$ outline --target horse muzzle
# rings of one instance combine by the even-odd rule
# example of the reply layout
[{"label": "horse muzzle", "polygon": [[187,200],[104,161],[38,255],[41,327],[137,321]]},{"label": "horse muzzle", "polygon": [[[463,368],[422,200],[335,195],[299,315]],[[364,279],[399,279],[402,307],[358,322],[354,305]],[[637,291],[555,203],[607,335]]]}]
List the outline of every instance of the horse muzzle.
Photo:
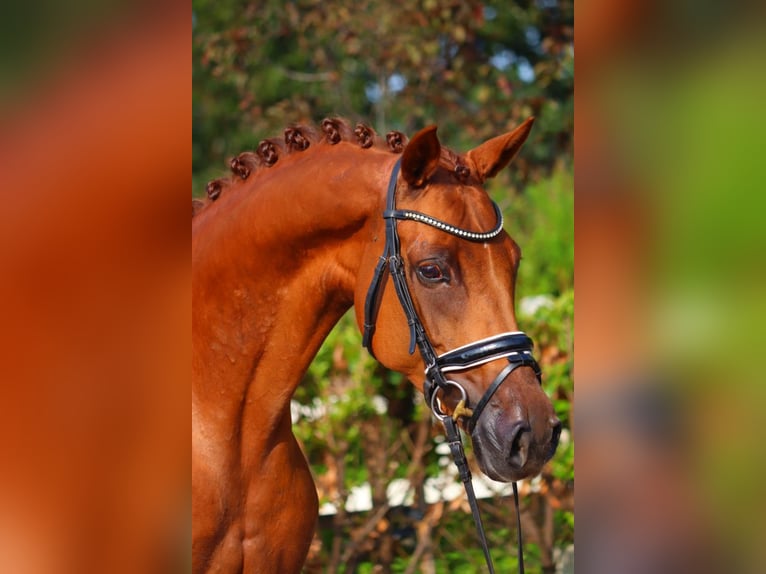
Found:
[{"label": "horse muzzle", "polygon": [[[431,373],[427,372],[424,391],[436,416],[442,418],[446,415],[441,407],[441,400],[437,387],[450,394],[459,393],[457,410],[450,416],[463,418],[464,428],[471,434],[478,461],[483,472],[496,481],[512,481],[538,474],[544,465],[555,454],[561,431],[561,423],[555,415],[552,404],[541,388],[541,371],[532,354],[532,341],[523,332],[511,332],[490,337],[442,354],[437,358]],[[463,383],[443,378],[457,372],[466,371],[499,359],[508,361],[475,404],[470,399]],[[436,381],[437,377],[442,377],[441,386]]]},{"label": "horse muzzle", "polygon": [[558,445],[561,431],[561,422],[552,412],[544,414],[541,419],[530,423],[530,417],[516,417],[508,416],[498,409],[485,415],[484,419],[475,427],[471,435],[477,460],[483,472],[495,481],[508,482],[530,477],[540,473],[544,465],[554,454]]}]

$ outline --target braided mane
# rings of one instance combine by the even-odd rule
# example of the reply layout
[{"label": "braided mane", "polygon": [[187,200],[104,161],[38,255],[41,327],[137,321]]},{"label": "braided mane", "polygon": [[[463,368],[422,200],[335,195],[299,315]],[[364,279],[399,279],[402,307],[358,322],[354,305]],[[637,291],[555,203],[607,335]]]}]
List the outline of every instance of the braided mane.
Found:
[{"label": "braided mane", "polygon": [[[293,125],[285,128],[282,138],[270,138],[262,140],[254,151],[245,151],[228,160],[231,175],[212,180],[206,184],[207,199],[192,199],[192,217],[201,212],[205,207],[219,198],[225,190],[237,182],[247,180],[255,171],[275,166],[281,157],[307,150],[313,145],[322,144],[336,145],[341,142],[355,143],[362,149],[376,148],[400,155],[408,143],[408,138],[404,133],[397,131],[390,131],[383,137],[379,136],[373,128],[360,122],[353,127],[347,120],[340,118],[325,118],[318,127],[303,125]],[[458,155],[442,146],[442,160],[455,174],[461,180],[467,179],[469,172],[468,168],[458,162]]]}]

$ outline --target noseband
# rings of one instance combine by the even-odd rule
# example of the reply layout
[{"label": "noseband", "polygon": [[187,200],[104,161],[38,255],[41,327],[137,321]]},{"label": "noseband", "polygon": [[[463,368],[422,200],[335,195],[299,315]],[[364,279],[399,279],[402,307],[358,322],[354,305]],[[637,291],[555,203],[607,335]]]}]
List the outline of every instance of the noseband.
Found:
[{"label": "noseband", "polygon": [[[424,398],[434,413],[444,424],[448,442],[466,489],[490,573],[494,572],[471,482],[471,475],[467,465],[456,423],[460,417],[469,417],[465,424],[467,431],[472,433],[484,409],[500,386],[514,369],[523,366],[531,366],[540,382],[541,371],[532,354],[533,341],[521,331],[497,334],[437,355],[416,310],[407,284],[397,228],[397,220],[410,220],[428,225],[467,241],[482,243],[497,237],[503,231],[503,219],[499,207],[493,202],[498,224],[491,230],[483,233],[465,230],[420,212],[396,209],[395,200],[397,181],[401,163],[400,159],[394,164],[387,191],[386,209],[383,214],[385,221],[385,245],[365,299],[363,344],[373,356],[372,340],[386,276],[391,276],[397,295],[406,317],[410,332],[409,354],[413,354],[416,344],[425,364]],[[467,393],[462,385],[446,378],[445,373],[468,370],[504,357],[509,362],[501,371],[473,409],[469,408]],[[451,387],[457,389],[462,398],[451,416],[444,412],[437,391],[445,392]],[[523,573],[523,561],[517,489],[515,481],[513,485],[519,530],[519,571]]]}]

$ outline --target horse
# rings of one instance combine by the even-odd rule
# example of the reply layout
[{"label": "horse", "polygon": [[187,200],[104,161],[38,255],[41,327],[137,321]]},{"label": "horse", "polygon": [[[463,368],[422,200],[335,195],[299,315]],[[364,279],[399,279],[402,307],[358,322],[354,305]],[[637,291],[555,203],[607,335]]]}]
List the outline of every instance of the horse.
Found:
[{"label": "horse", "polygon": [[433,125],[409,138],[396,130],[381,138],[371,127],[328,117],[319,126],[293,125],[284,131],[284,139],[272,138],[230,160],[231,175],[208,183],[206,200],[192,202],[193,311],[192,316],[192,572],[298,573],[304,563],[317,522],[318,500],[310,469],[291,429],[290,400],[326,335],[352,305],[366,347],[381,364],[404,375],[427,399],[438,417],[456,422],[471,437],[480,469],[492,479],[509,482],[538,474],[556,450],[561,424],[540,384],[538,364],[531,357],[531,342],[518,329],[514,308],[514,290],[521,249],[503,229],[502,215],[482,185],[512,161],[531,131],[533,117],[509,132],[491,139],[461,155],[441,145]]}]

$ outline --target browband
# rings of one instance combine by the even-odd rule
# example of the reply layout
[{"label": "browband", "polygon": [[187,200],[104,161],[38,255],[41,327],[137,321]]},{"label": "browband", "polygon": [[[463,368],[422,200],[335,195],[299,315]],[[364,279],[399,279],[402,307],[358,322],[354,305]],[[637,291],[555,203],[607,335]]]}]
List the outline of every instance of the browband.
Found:
[{"label": "browband", "polygon": [[487,232],[474,232],[459,228],[438,219],[417,211],[405,210],[397,210],[391,209],[384,212],[383,217],[387,219],[392,218],[403,220],[411,220],[426,224],[466,240],[476,242],[482,242],[493,238],[500,234],[503,229],[504,222],[501,210],[494,201],[492,204],[494,209],[497,223],[493,229]]}]

